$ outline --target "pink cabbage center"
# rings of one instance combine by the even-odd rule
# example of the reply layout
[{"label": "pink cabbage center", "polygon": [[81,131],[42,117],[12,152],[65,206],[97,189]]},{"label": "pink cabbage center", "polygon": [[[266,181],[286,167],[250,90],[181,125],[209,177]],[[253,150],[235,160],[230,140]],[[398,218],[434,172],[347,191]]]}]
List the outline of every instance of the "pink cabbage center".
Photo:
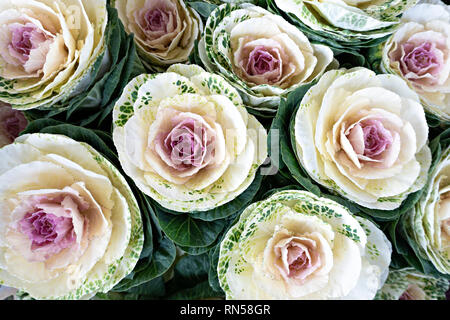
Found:
[{"label": "pink cabbage center", "polygon": [[[365,120],[355,125],[349,132],[348,136],[353,148],[357,154],[361,154],[368,157],[372,158],[377,156],[383,153],[393,142],[393,138],[391,132],[384,127],[381,121],[377,120]],[[362,130],[363,136],[363,150],[357,142],[353,137]]]},{"label": "pink cabbage center", "polygon": [[182,170],[191,166],[198,167],[202,165],[207,154],[207,149],[208,139],[205,128],[197,123],[198,122],[191,118],[186,118],[174,127],[168,134],[164,140],[164,144],[165,148],[170,155],[171,161],[175,164],[177,169]]},{"label": "pink cabbage center", "polygon": [[425,42],[416,47],[413,43],[406,42],[402,45],[404,50],[405,54],[402,59],[406,67],[401,70],[405,73],[412,72],[418,75],[423,75],[432,68],[440,69],[441,64],[435,52],[435,48],[433,44],[429,42]]},{"label": "pink cabbage center", "polygon": [[40,30],[32,23],[26,23],[25,25],[18,23],[14,23],[9,26],[11,33],[11,41],[8,48],[10,55],[14,57],[24,64],[28,61],[30,54],[31,50],[39,47],[39,45],[47,40],[45,34]]},{"label": "pink cabbage center", "polygon": [[284,278],[291,278],[303,281],[311,274],[321,266],[321,262],[319,254],[318,254],[315,241],[307,238],[292,238],[287,244],[285,240],[281,240],[279,244],[275,246],[275,253],[281,260],[281,266],[279,263],[279,268]]},{"label": "pink cabbage center", "polygon": [[66,217],[58,217],[54,214],[48,213],[42,210],[35,210],[37,211],[27,213],[20,221],[19,223],[21,231],[31,240],[31,250],[34,251],[37,249],[45,247],[51,247],[53,255],[66,248],[71,246],[76,241],[76,237],[73,226],[72,218]]},{"label": "pink cabbage center", "polygon": [[146,29],[152,31],[160,31],[167,32],[167,24],[170,18],[168,13],[158,8],[147,11],[144,16],[146,23]]},{"label": "pink cabbage center", "polygon": [[257,75],[261,75],[278,69],[280,64],[279,60],[274,57],[264,46],[257,46],[250,52],[246,68],[247,73],[252,76]]}]

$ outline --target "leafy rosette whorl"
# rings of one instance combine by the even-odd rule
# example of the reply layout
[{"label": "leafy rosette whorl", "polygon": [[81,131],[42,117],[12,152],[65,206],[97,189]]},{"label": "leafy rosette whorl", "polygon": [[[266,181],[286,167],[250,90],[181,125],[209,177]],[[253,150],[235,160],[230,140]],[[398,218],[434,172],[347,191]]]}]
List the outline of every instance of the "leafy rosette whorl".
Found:
[{"label": "leafy rosette whorl", "polygon": [[427,112],[439,121],[450,125],[450,6],[438,1],[434,3],[421,3],[405,12],[401,19],[402,23],[399,29],[389,39],[382,49],[382,59],[381,68],[382,72],[396,74],[402,77],[419,95]]},{"label": "leafy rosette whorl", "polygon": [[190,54],[194,47],[195,41],[198,39],[203,28],[203,24],[197,12],[186,5],[183,0],[112,0],[119,13],[119,17],[125,26],[125,30],[129,33],[134,33],[138,50],[145,63],[150,69],[167,66],[171,64],[183,62],[187,61]]},{"label": "leafy rosette whorl", "polygon": [[109,56],[104,36],[108,18],[106,0],[55,0],[3,0],[0,4],[0,100],[10,103],[16,109],[29,109],[39,107],[50,107],[57,102],[67,100],[83,92],[90,84],[100,70],[109,64]]},{"label": "leafy rosette whorl", "polygon": [[273,0],[278,8],[289,15],[293,19],[297,20],[300,24],[318,34],[319,36],[327,38],[338,43],[338,47],[343,46],[365,46],[376,40],[392,34],[399,23],[397,16],[401,15],[404,11],[415,4],[418,0],[321,0]]},{"label": "leafy rosette whorl", "polygon": [[280,100],[280,96],[285,96],[294,89],[312,82],[321,75],[333,60],[333,53],[327,46],[311,44],[306,36],[298,29],[279,16],[271,13],[259,7],[248,4],[224,4],[215,9],[208,18],[202,38],[199,44],[199,54],[203,63],[209,71],[222,74],[240,93],[245,103],[255,109],[267,112],[275,112]]},{"label": "leafy rosette whorl", "polygon": [[402,268],[404,269],[392,270],[389,271],[389,275],[385,283],[377,294],[376,299],[379,300],[445,300],[446,296],[445,294],[449,287],[449,283],[447,280],[426,275],[419,272],[413,268]]},{"label": "leafy rosette whorl", "polygon": [[252,204],[243,212],[238,222],[230,229],[221,243],[218,267],[219,282],[228,299],[373,299],[377,291],[383,284],[387,276],[391,253],[391,245],[381,230],[368,220],[354,216],[344,207],[326,198],[320,198],[308,192],[288,190],[276,193],[266,200]]},{"label": "leafy rosette whorl", "polygon": [[99,153],[87,144],[78,142],[62,135],[44,134],[28,134],[17,138],[15,142],[0,149],[0,284],[17,288],[37,299],[72,299],[89,298],[99,292],[107,292],[133,270],[143,247],[143,233],[140,211],[133,194],[125,180],[117,170]]},{"label": "leafy rosette whorl", "polygon": [[428,144],[428,129],[423,108],[416,93],[399,77],[391,75],[376,75],[373,71],[363,68],[354,68],[329,71],[322,76],[318,83],[310,88],[303,98],[297,111],[291,132],[293,146],[300,164],[315,181],[363,207],[371,209],[390,210],[398,208],[409,194],[416,192],[424,187],[431,162],[431,154]]},{"label": "leafy rosette whorl", "polygon": [[450,275],[450,147],[447,147],[442,153],[435,166],[429,175],[427,185],[420,199],[415,206],[404,218],[404,226],[411,244],[420,257],[431,262],[438,271],[443,274]]},{"label": "leafy rosette whorl", "polygon": [[139,76],[129,83],[115,107],[113,116],[114,120],[113,137],[123,169],[143,192],[151,197],[165,208],[179,212],[202,211],[213,209],[232,200],[245,191],[254,179],[257,170],[267,157],[266,132],[256,118],[248,114],[237,91],[220,76],[208,73],[198,66],[177,64],[170,66],[166,73]]}]

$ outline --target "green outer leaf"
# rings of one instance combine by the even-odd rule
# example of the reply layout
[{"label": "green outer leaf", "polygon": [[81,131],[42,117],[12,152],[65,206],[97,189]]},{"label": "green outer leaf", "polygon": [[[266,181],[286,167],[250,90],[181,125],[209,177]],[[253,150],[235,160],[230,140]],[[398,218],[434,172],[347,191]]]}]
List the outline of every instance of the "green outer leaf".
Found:
[{"label": "green outer leaf", "polygon": [[288,95],[287,99],[282,99],[275,117],[272,124],[268,139],[269,153],[270,157],[274,156],[272,148],[272,143],[273,135],[278,131],[280,152],[282,161],[279,161],[281,170],[286,165],[296,182],[297,182],[307,190],[319,196],[322,194],[319,187],[313,183],[309,177],[300,166],[291,146],[290,138],[288,135],[290,131],[290,123],[295,118],[296,110],[303,96],[314,83],[307,86],[300,87]]},{"label": "green outer leaf", "polygon": [[220,294],[224,296],[225,294],[220,286],[217,269],[220,250],[220,241],[219,243],[214,249],[209,252],[210,264],[210,269],[208,273],[208,281],[211,288],[217,292],[222,293]]},{"label": "green outer leaf", "polygon": [[104,300],[148,300],[157,299],[165,295],[166,291],[164,281],[162,276],[161,276],[133,288],[126,292],[117,292],[111,291],[107,293],[98,293],[96,296],[97,299]]},{"label": "green outer leaf", "polygon": [[170,210],[163,207],[155,201],[153,201],[154,206],[160,211],[163,211],[168,214],[179,216],[183,216],[187,215],[194,219],[198,219],[204,221],[213,221],[225,218],[237,212],[250,203],[257,193],[260,188],[261,184],[262,178],[261,174],[256,173],[255,178],[248,188],[236,198],[229,202],[216,208],[206,211],[192,211],[188,213],[175,211]]},{"label": "green outer leaf", "polygon": [[202,299],[213,298],[217,296],[217,292],[214,291],[209,285],[208,281],[203,281],[191,288],[187,288],[179,291],[164,298],[171,300],[197,300]]},{"label": "green outer leaf", "polygon": [[213,248],[215,248],[215,243],[212,245],[204,247],[194,247],[178,246],[179,248],[180,249],[185,252],[189,255],[197,256],[208,252]]},{"label": "green outer leaf", "polygon": [[[143,220],[144,240],[144,244],[143,249],[140,256],[140,259],[150,258],[152,256],[154,247],[153,244],[153,238],[152,223],[151,219],[148,214],[145,214],[145,212],[142,212]],[[137,192],[137,196],[139,204],[141,208],[146,207],[145,203],[142,202],[146,201],[142,199],[143,196]]]},{"label": "green outer leaf", "polygon": [[189,59],[190,64],[194,64],[199,66],[206,70],[205,65],[204,67],[203,63],[200,58],[198,50],[198,38],[194,43],[194,48],[191,53],[188,59]]},{"label": "green outer leaf", "polygon": [[164,280],[162,276],[153,279],[138,286],[131,288],[128,292],[129,294],[138,295],[139,299],[148,299],[152,298],[161,297],[165,295],[165,287]]},{"label": "green outer leaf", "polygon": [[[134,287],[138,286],[158,277],[164,274],[168,270],[175,260],[176,254],[176,249],[174,243],[165,237],[160,242],[159,246],[153,254],[152,258],[150,262],[146,268],[139,272],[134,275],[132,279],[123,279],[112,291],[126,291]],[[145,260],[140,260],[137,264],[145,263]]]},{"label": "green outer leaf", "polygon": [[223,229],[226,223],[224,219],[231,216],[244,209],[254,199],[260,188],[262,179],[262,174],[256,174],[255,178],[251,185],[246,190],[246,191],[230,202],[217,208],[204,212],[192,212],[186,213],[170,211],[161,207],[157,202],[152,201],[158,221],[162,229],[167,235],[171,239],[184,250],[193,254],[197,254],[205,252],[213,245],[219,234]]},{"label": "green outer leaf", "polygon": [[214,221],[205,221],[193,219],[185,213],[181,215],[173,215],[162,210],[155,210],[161,227],[165,234],[173,241],[180,246],[195,247],[205,247],[211,245],[216,240],[218,235],[225,225],[225,221],[223,219]]},{"label": "green outer leaf", "polygon": [[197,12],[203,19],[207,19],[210,15],[213,10],[217,8],[217,5],[209,3],[202,1],[191,1],[186,3]]},{"label": "green outer leaf", "polygon": [[81,127],[70,124],[66,124],[62,122],[52,119],[39,119],[30,123],[27,127],[21,134],[40,132],[41,133],[62,134],[80,142],[86,142],[112,162],[119,168],[117,156],[94,131]]},{"label": "green outer leaf", "polygon": [[28,124],[26,128],[21,132],[21,136],[23,134],[28,134],[40,132],[40,130],[44,129],[44,128],[57,125],[64,124],[63,122],[53,119],[39,119],[35,120],[31,120]]},{"label": "green outer leaf", "polygon": [[[443,274],[437,270],[431,262],[423,257],[413,238],[407,232],[405,215],[404,215],[392,224],[390,232],[391,236],[396,240],[393,243],[396,248],[398,253],[412,266],[421,272],[436,277],[450,280],[450,274]],[[435,137],[429,144],[433,160],[429,172],[431,174],[438,163],[442,154],[442,150],[445,150],[450,144],[450,127]],[[397,237],[398,234],[401,237]]]},{"label": "green outer leaf", "polygon": [[245,191],[232,201],[217,208],[207,211],[191,212],[187,213],[171,211],[164,208],[155,201],[151,200],[153,205],[155,214],[164,233],[185,251],[191,254],[200,254],[209,250],[212,246],[226,223],[224,219],[233,215],[242,210],[254,199],[260,188],[262,179],[262,175],[257,173],[251,185]]},{"label": "green outer leaf", "polygon": [[186,255],[182,256],[175,265],[173,278],[167,282],[166,288],[167,292],[165,299],[199,299],[214,298],[220,295],[210,287],[207,280],[208,278],[208,272],[210,267],[208,254],[203,254],[201,255],[194,256]]},{"label": "green outer leaf", "polygon": [[359,52],[360,49],[373,47],[386,40],[389,36],[389,35],[379,38],[358,39],[353,37],[346,40],[342,39],[342,37],[334,36],[326,31],[314,30],[305,24],[293,14],[282,11],[277,7],[273,0],[266,0],[268,9],[271,12],[281,16],[299,29],[310,39],[311,43],[322,44],[326,45],[331,48],[336,56],[344,53],[355,56],[362,63],[367,58]]},{"label": "green outer leaf", "polygon": [[194,256],[186,255],[181,258],[175,266],[174,271],[174,278],[179,285],[188,286],[192,286],[206,279],[209,268],[209,260],[207,254],[201,254],[203,255]]}]

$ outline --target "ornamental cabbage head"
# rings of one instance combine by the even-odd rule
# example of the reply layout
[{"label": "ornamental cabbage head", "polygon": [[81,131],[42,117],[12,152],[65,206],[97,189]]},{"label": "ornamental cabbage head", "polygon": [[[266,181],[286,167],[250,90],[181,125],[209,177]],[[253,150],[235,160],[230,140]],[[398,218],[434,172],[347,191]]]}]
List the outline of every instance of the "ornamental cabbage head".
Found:
[{"label": "ornamental cabbage head", "polygon": [[425,108],[430,114],[445,122],[450,123],[450,6],[440,2],[433,3],[421,3],[406,11],[401,19],[402,23],[399,29],[391,36],[382,49],[382,59],[381,68],[384,72],[399,75],[418,93]]},{"label": "ornamental cabbage head", "polygon": [[14,143],[0,148],[0,284],[24,291],[36,299],[72,299],[89,298],[99,292],[108,292],[134,268],[143,246],[143,231],[139,207],[125,179],[101,154],[85,143],[80,143],[62,135],[44,134],[29,134],[18,137]]},{"label": "ornamental cabbage head", "polygon": [[99,71],[109,65],[109,57],[104,35],[108,19],[106,4],[105,0],[5,0],[0,2],[0,100],[9,103],[16,109],[30,109],[40,107],[50,107],[58,102],[67,100],[79,94],[85,90]]},{"label": "ornamental cabbage head", "polygon": [[323,45],[311,44],[306,36],[298,29],[279,16],[271,13],[259,7],[247,3],[236,5],[224,4],[215,9],[208,19],[199,46],[199,54],[202,61],[208,71],[222,74],[241,94],[245,104],[257,110],[268,112],[275,112],[280,101],[280,96],[284,96],[300,86],[308,84],[317,79],[333,61],[333,54],[330,48]]},{"label": "ornamental cabbage head", "polygon": [[113,138],[123,168],[141,190],[168,209],[182,212],[197,211],[205,211],[215,208],[232,200],[245,191],[253,181],[257,170],[267,157],[267,132],[254,116],[248,114],[237,91],[220,76],[208,73],[198,66],[177,64],[172,66],[164,73],[138,76],[128,84],[115,106],[113,116],[114,121]]},{"label": "ornamental cabbage head", "polygon": [[217,270],[220,284],[228,299],[373,299],[377,291],[383,284],[387,276],[391,253],[391,245],[381,230],[368,220],[353,215],[344,207],[335,202],[325,198],[320,198],[306,191],[288,190],[275,193],[267,199],[250,205],[242,214],[238,222],[228,231],[220,245],[220,252]]},{"label": "ornamental cabbage head", "polygon": [[443,151],[436,165],[430,173],[427,185],[420,199],[409,213],[404,217],[404,224],[408,237],[413,241],[412,245],[417,249],[420,256],[425,259],[430,261],[438,271],[444,274],[450,274],[450,146]]},{"label": "ornamental cabbage head", "polygon": [[303,98],[296,114],[292,134],[293,146],[300,164],[315,181],[346,198],[364,207],[372,209],[391,210],[398,208],[408,195],[424,187],[431,162],[431,153],[427,143],[428,135],[428,128],[423,108],[417,95],[401,78],[391,75],[376,75],[373,71],[363,68],[354,68],[329,71],[324,74],[317,84],[310,88]]},{"label": "ornamental cabbage head", "polygon": [[150,68],[159,68],[173,64],[187,61],[190,54],[194,47],[195,41],[198,39],[203,28],[203,24],[197,12],[186,5],[183,0],[113,0],[113,4],[118,11],[120,20],[123,22],[126,32],[135,34],[135,40],[138,50],[145,64]]}]

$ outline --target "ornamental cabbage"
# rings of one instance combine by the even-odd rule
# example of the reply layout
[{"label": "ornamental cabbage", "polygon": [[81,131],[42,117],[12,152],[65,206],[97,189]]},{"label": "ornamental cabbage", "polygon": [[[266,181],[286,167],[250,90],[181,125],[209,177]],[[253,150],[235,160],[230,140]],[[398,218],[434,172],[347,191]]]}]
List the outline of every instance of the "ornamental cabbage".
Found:
[{"label": "ornamental cabbage", "polygon": [[391,36],[382,49],[382,59],[381,68],[384,72],[399,75],[418,93],[426,110],[441,121],[450,122],[450,6],[437,1],[436,4],[421,3],[406,11],[402,17],[401,27]]},{"label": "ornamental cabbage", "polygon": [[372,299],[387,277],[391,254],[391,245],[381,230],[368,220],[353,215],[344,207],[335,202],[325,198],[320,198],[306,191],[287,190],[275,193],[267,199],[250,205],[242,214],[239,220],[226,234],[220,246],[220,252],[217,270],[220,284],[228,299]]},{"label": "ornamental cabbage", "polygon": [[92,77],[109,65],[109,56],[104,36],[108,18],[106,0],[3,0],[0,4],[0,100],[9,103],[16,109],[30,109],[44,106],[48,108],[61,101],[65,101],[80,94],[91,84]]},{"label": "ornamental cabbage", "polygon": [[143,247],[143,232],[140,211],[131,189],[118,171],[99,153],[87,144],[78,142],[62,135],[44,134],[28,134],[18,137],[14,143],[0,148],[0,284],[24,291],[36,299],[74,299],[89,298],[100,292],[107,292],[133,270]]},{"label": "ornamental cabbage", "polygon": [[114,121],[113,138],[123,168],[141,190],[167,209],[184,212],[195,211],[205,211],[215,208],[232,200],[245,191],[253,181],[257,170],[267,157],[267,132],[254,116],[248,114],[237,91],[220,76],[208,73],[198,66],[174,64],[165,73],[155,74],[143,74],[130,82],[115,106],[113,116]]},{"label": "ornamental cabbage", "polygon": [[423,108],[417,95],[401,78],[391,75],[376,75],[373,71],[363,68],[355,68],[348,70],[344,69],[329,71],[323,75],[317,84],[310,88],[303,98],[296,114],[293,131],[293,145],[299,162],[306,171],[315,181],[346,198],[364,207],[372,209],[391,210],[398,208],[408,195],[423,188],[426,182],[428,169],[431,163],[431,153],[427,143],[428,135],[428,128]]},{"label": "ornamental cabbage", "polygon": [[311,44],[306,36],[298,29],[279,16],[271,13],[259,7],[247,3],[238,5],[223,4],[213,11],[207,21],[199,46],[199,54],[202,61],[208,71],[222,74],[239,92],[242,96],[244,103],[257,110],[265,112],[275,112],[280,102],[280,96],[284,96],[300,86],[308,84],[317,79],[333,61],[333,52],[327,46],[316,44]]},{"label": "ornamental cabbage", "polygon": [[129,33],[134,33],[138,51],[142,57],[146,65],[151,69],[159,68],[173,64],[187,61],[194,47],[195,41],[198,39],[203,28],[203,24],[198,14],[181,0],[113,0],[113,3],[118,11],[119,17],[125,26],[125,30]]},{"label": "ornamental cabbage", "polygon": [[450,274],[450,147],[448,147],[443,152],[436,165],[430,173],[429,179],[426,187],[420,199],[413,208],[404,218],[404,224],[408,236],[413,242],[414,247],[418,250],[419,255],[423,258],[430,261],[438,271],[444,274]]}]

